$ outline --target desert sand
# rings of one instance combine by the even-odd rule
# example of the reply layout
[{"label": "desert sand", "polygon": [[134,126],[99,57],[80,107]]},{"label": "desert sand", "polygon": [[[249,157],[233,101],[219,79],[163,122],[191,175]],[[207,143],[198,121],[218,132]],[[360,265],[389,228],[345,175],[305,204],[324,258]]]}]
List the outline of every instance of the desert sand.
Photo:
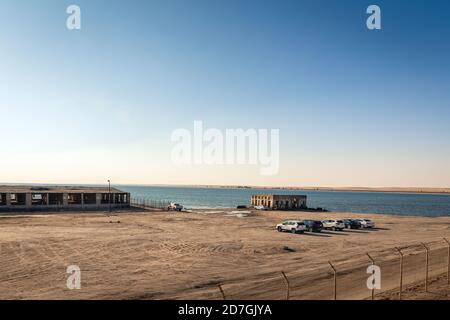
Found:
[{"label": "desert sand", "polygon": [[[284,271],[290,281],[290,299],[333,299],[333,274],[328,260],[338,269],[337,299],[367,299],[371,293],[366,286],[370,261],[366,253],[370,253],[382,270],[382,288],[375,293],[382,299],[393,299],[397,297],[399,277],[399,256],[394,247],[404,248],[404,286],[421,293],[425,269],[425,250],[419,242],[425,242],[430,248],[430,290],[439,288],[440,296],[430,293],[425,295],[405,293],[404,297],[414,299],[448,298],[450,293],[446,285],[447,247],[442,237],[450,238],[450,217],[439,218],[339,213],[317,213],[254,211],[237,215],[229,210],[207,210],[179,213],[140,211],[117,212],[112,218],[105,213],[88,213],[74,212],[62,214],[0,216],[0,299],[223,299],[217,284],[222,286],[227,299],[286,299],[286,287],[280,271]],[[319,234],[302,234],[280,233],[275,230],[275,225],[285,219],[318,219],[364,217],[373,219],[378,227],[372,230],[325,231]],[[78,265],[81,270],[81,290],[69,290],[66,286],[67,275],[66,268],[70,265]]]}]

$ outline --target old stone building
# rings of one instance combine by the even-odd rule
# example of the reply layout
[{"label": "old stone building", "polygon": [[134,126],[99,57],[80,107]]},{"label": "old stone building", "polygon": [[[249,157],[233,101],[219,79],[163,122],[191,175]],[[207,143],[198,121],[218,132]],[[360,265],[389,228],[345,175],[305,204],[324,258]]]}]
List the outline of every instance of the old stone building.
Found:
[{"label": "old stone building", "polygon": [[290,210],[303,209],[307,208],[306,201],[307,197],[304,195],[280,195],[262,194],[257,195],[252,195],[251,204],[253,206],[264,206],[270,209],[279,210]]}]

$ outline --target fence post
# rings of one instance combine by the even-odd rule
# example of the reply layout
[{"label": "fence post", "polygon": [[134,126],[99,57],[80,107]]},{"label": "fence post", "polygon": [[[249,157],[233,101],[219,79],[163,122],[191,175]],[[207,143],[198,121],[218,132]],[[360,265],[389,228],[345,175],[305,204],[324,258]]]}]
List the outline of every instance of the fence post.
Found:
[{"label": "fence post", "polygon": [[334,300],[337,300],[337,272],[335,268],[329,260],[328,262],[329,264],[333,270],[334,274]]},{"label": "fence post", "polygon": [[428,292],[428,275],[429,259],[429,248],[423,243],[421,243],[422,245],[426,250],[426,265],[425,282],[425,292]]},{"label": "fence post", "polygon": [[399,252],[400,256],[400,283],[399,296],[399,300],[403,299],[402,298],[402,294],[403,280],[403,254],[399,248],[395,247],[395,249]]},{"label": "fence post", "polygon": [[450,244],[449,239],[448,241],[445,237],[444,240],[447,242],[448,246],[448,253],[447,270],[447,284],[450,284]]},{"label": "fence post", "polygon": [[226,297],[224,292],[220,283],[219,282],[218,287],[221,293],[223,300],[226,300]]},{"label": "fence post", "polygon": [[[374,286],[375,282],[375,278],[373,278],[372,282],[372,286],[371,299],[374,300],[374,290],[375,290]],[[375,265],[375,261],[374,260],[369,254],[370,253],[366,253],[370,260],[371,260],[372,264],[372,266]],[[375,271],[374,269],[372,272],[372,275],[374,275]]]},{"label": "fence post", "polygon": [[289,300],[290,296],[290,285],[289,281],[287,277],[283,271],[281,271],[281,273],[285,281],[286,285],[286,300]]}]

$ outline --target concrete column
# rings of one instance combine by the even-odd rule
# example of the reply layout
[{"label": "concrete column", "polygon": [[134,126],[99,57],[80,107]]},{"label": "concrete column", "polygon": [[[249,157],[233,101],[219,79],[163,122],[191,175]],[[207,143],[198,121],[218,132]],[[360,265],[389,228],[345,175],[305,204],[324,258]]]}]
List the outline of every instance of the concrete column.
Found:
[{"label": "concrete column", "polygon": [[32,206],[32,197],[31,193],[26,193],[26,206],[27,208],[31,208]]},{"label": "concrete column", "polygon": [[81,205],[83,209],[84,207],[84,193],[81,193]]},{"label": "concrete column", "polygon": [[10,193],[6,193],[6,206],[11,206],[11,195]]},{"label": "concrete column", "polygon": [[49,198],[50,194],[48,192],[46,195],[47,199],[46,197],[46,204],[47,206],[50,205],[50,199]]},{"label": "concrete column", "polygon": [[63,206],[66,207],[68,206],[68,193],[63,193]]},{"label": "concrete column", "polygon": [[100,193],[96,193],[96,206],[98,207],[102,206],[101,205],[102,194]]}]

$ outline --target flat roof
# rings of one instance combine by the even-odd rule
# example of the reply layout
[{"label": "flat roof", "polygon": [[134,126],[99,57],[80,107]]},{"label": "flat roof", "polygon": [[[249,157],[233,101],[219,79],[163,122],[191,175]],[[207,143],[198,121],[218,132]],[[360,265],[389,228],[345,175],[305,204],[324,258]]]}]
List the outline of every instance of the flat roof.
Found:
[{"label": "flat roof", "polygon": [[268,196],[279,197],[308,197],[305,195],[296,195],[288,194],[290,195],[276,194],[255,194],[251,196],[254,197],[260,197],[258,196],[264,197]]},{"label": "flat roof", "polygon": [[[109,187],[95,187],[73,186],[34,186],[12,185],[0,185],[0,193],[109,193]],[[126,193],[118,189],[111,187],[111,193]]]}]

